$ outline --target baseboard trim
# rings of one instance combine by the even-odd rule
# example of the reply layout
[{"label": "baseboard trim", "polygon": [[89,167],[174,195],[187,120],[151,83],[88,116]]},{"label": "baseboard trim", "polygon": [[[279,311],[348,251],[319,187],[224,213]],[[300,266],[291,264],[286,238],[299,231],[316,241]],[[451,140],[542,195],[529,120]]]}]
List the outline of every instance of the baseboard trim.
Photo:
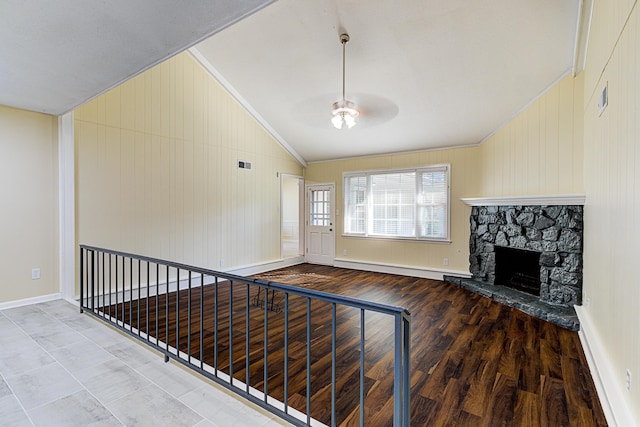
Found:
[{"label": "baseboard trim", "polygon": [[448,275],[453,275],[470,278],[471,274],[465,271],[451,270],[413,266],[392,264],[368,262],[369,261],[357,261],[340,258],[334,259],[334,267],[348,268],[358,270],[392,274],[407,276],[424,278],[436,280],[443,280],[443,276]]},{"label": "baseboard trim", "polygon": [[303,256],[299,256],[297,257],[287,258],[242,266],[234,267],[227,270],[223,270],[224,272],[241,276],[249,276],[262,273],[268,271],[300,264],[305,262]]},{"label": "baseboard trim", "polygon": [[604,413],[608,424],[612,427],[620,426],[638,427],[625,398],[621,383],[615,381],[616,374],[605,352],[605,347],[598,334],[588,313],[583,306],[575,306],[575,310],[578,316],[581,326],[579,336]]},{"label": "baseboard trim", "polygon": [[55,293],[51,294],[29,298],[11,301],[5,302],[0,303],[0,310],[2,310],[36,304],[55,300],[63,298],[61,293]]}]

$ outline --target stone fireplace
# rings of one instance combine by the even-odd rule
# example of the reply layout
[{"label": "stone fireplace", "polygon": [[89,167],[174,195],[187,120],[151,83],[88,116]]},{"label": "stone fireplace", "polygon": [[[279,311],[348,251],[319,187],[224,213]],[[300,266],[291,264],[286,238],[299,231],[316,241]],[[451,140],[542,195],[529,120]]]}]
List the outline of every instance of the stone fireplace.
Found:
[{"label": "stone fireplace", "polygon": [[516,248],[539,253],[540,300],[552,304],[570,306],[581,304],[582,292],[582,254],[583,206],[500,206],[472,207],[470,222],[470,271],[474,279],[495,285],[496,247]]},{"label": "stone fireplace", "polygon": [[[472,206],[470,221],[470,267],[471,279],[445,277],[447,281],[460,285],[542,318],[553,321],[559,316],[571,318],[554,322],[574,330],[579,327],[573,306],[582,304],[583,203],[558,204],[560,196],[545,198],[503,198],[494,203],[492,199],[462,199]],[[576,202],[576,196],[566,196],[561,201]],[[548,202],[536,204],[525,202]]]}]

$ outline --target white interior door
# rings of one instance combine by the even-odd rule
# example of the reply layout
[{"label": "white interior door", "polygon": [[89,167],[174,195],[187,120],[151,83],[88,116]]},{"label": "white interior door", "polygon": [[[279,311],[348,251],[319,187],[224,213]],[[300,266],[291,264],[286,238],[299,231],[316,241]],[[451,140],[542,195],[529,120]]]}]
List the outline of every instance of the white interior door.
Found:
[{"label": "white interior door", "polygon": [[334,216],[335,184],[307,185],[307,217],[305,222],[307,231],[306,248],[306,261],[312,263],[329,265],[333,265],[335,256],[335,237]]}]

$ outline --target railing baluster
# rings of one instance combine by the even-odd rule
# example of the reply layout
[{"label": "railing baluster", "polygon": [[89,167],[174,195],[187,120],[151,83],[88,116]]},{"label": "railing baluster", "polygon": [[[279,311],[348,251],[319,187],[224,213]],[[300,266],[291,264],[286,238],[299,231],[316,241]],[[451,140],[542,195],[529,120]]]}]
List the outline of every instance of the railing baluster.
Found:
[{"label": "railing baluster", "polygon": [[155,263],[156,267],[156,280],[155,303],[155,337],[156,339],[155,344],[158,345],[159,343],[159,309],[160,287],[160,265],[157,263]]},{"label": "railing baluster", "polygon": [[95,277],[96,283],[95,281],[94,307],[94,311],[99,314],[100,304],[100,278],[101,274],[100,263],[100,253],[96,251],[95,256]]},{"label": "railing baluster", "polygon": [[89,250],[85,250],[81,252],[81,280],[83,285],[80,290],[81,290],[81,307],[88,308],[89,282],[88,276],[89,264]]},{"label": "railing baluster", "polygon": [[138,308],[137,313],[138,311],[138,317],[136,320],[136,326],[138,329],[138,336],[140,336],[140,329],[142,329],[140,326],[140,291],[142,283],[142,273],[141,262],[142,261],[138,260]]},{"label": "railing baluster", "polygon": [[165,346],[166,354],[170,353],[169,352],[169,341],[170,343],[169,334],[169,311],[170,279],[170,268],[168,264],[166,267],[166,278],[165,301]]},{"label": "railing baluster", "polygon": [[188,273],[188,291],[187,296],[188,294],[187,313],[187,357],[188,363],[191,363],[191,339],[192,331],[191,326],[192,306],[191,302],[192,294],[192,287],[191,283],[192,277],[192,273],[190,270]]},{"label": "railing baluster", "polygon": [[176,281],[177,285],[176,294],[176,355],[180,358],[179,336],[180,337],[179,329],[180,321],[180,313],[179,309],[180,305],[180,268],[177,268],[177,272]]},{"label": "railing baluster", "polygon": [[307,297],[306,300],[307,304],[306,311],[306,378],[306,412],[307,424],[310,425],[311,421],[311,417],[310,413],[311,407],[310,408],[311,394],[311,299]]},{"label": "railing baluster", "polygon": [[249,394],[250,388],[250,286],[247,282],[246,286],[245,307],[245,392]]},{"label": "railing baluster", "polygon": [[[394,426],[400,426],[402,422],[402,415],[399,410],[402,396],[402,389],[400,382],[402,379],[402,373],[398,364],[394,365]],[[394,337],[394,360],[402,360],[402,347],[403,341],[400,335],[402,332],[402,325],[400,316],[396,316],[394,323],[395,332]]]},{"label": "railing baluster", "polygon": [[403,400],[402,398],[403,405],[402,412],[403,416],[402,420],[403,424],[408,427],[410,422],[410,323],[408,317],[403,313],[397,316],[401,316],[403,324],[403,329],[402,336],[404,340],[403,345],[403,351],[402,368],[403,376],[402,380],[403,392]]},{"label": "railing baluster", "polygon": [[118,322],[118,313],[119,315],[118,308],[118,293],[119,289],[118,284],[119,275],[118,262],[118,255],[115,255],[115,305],[114,309],[115,313],[116,323]]},{"label": "railing baluster", "polygon": [[100,304],[102,312],[102,317],[106,316],[105,309],[106,300],[105,297],[105,272],[106,268],[105,261],[105,254],[106,253],[102,252],[102,271],[102,304]]},{"label": "railing baluster", "polygon": [[112,254],[109,254],[109,272],[108,276],[109,282],[109,318],[112,319],[112,267]]},{"label": "railing baluster", "polygon": [[204,274],[201,274],[200,291],[200,323],[199,321],[200,327],[200,331],[199,336],[200,340],[199,345],[200,365],[200,369],[204,369],[204,331],[205,333],[204,326],[204,290],[205,292],[204,283]]},{"label": "railing baluster", "polygon": [[331,313],[332,313],[331,336],[332,345],[331,378],[331,423],[332,427],[336,427],[336,303],[332,303],[332,308]]},{"label": "railing baluster", "polygon": [[229,283],[229,371],[230,383],[233,385],[233,339],[233,280],[230,280]]},{"label": "railing baluster", "polygon": [[218,377],[218,306],[219,302],[218,297],[218,278],[216,275],[215,279],[214,292],[214,368],[215,376]]},{"label": "railing baluster", "polygon": [[95,251],[94,255],[93,274],[93,295],[92,308],[95,313],[98,313],[99,289],[100,284],[99,283],[100,272],[99,269],[99,253]]},{"label": "railing baluster", "polygon": [[[128,318],[129,329],[132,333],[133,329],[133,298],[134,300],[133,293],[133,258],[128,256],[129,262],[129,295],[128,299],[129,313],[129,320]],[[126,285],[126,278],[125,283]]]},{"label": "railing baluster", "polygon": [[146,328],[145,332],[146,332],[147,339],[148,341],[150,336],[149,323],[149,302],[150,270],[150,264],[147,260],[147,270],[146,291],[145,314],[146,324]]},{"label": "railing baluster", "polygon": [[288,393],[289,365],[288,361],[289,357],[289,339],[288,341],[289,333],[289,293],[285,291],[284,310],[284,379],[284,412],[288,414]]},{"label": "railing baluster", "polygon": [[125,319],[126,321],[125,310],[125,306],[126,284],[126,263],[124,255],[122,258],[122,301],[121,303],[122,321],[124,327],[126,324]]},{"label": "railing baluster", "polygon": [[360,339],[360,401],[360,426],[364,426],[364,407],[365,369],[365,359],[364,355],[365,347],[365,313],[364,309],[360,309],[360,330],[361,334]]},{"label": "railing baluster", "polygon": [[114,293],[112,304],[113,305],[112,310],[112,317],[118,325],[118,308],[117,304],[118,300],[118,257],[117,255],[113,255],[114,260],[113,263],[113,270],[111,280],[111,287],[115,288]]},{"label": "railing baluster", "polygon": [[84,313],[83,307],[85,306],[84,297],[84,291],[83,291],[85,284],[86,286],[86,281],[84,276],[85,270],[84,261],[84,257],[85,249],[81,247],[80,250],[80,313]]},{"label": "railing baluster", "polygon": [[269,323],[268,308],[268,301],[269,289],[264,287],[264,329],[263,348],[264,346],[263,355],[263,386],[264,402],[267,403],[268,391],[268,336],[269,328],[268,321]]},{"label": "railing baluster", "polygon": [[91,303],[90,308],[93,312],[94,308],[94,304],[95,282],[95,260],[96,252],[92,250],[91,259],[91,295],[90,293]]}]

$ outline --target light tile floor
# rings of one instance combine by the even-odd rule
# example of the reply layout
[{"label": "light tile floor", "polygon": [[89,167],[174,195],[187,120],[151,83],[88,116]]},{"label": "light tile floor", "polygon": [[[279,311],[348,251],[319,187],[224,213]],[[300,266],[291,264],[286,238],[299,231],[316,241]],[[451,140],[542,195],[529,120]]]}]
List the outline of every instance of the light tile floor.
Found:
[{"label": "light tile floor", "polygon": [[86,314],[80,314],[78,308],[64,299],[0,311],[0,425],[5,426],[166,426],[273,427],[290,425],[266,411],[237,397],[223,388],[176,365],[173,361],[165,363],[162,355]]}]

